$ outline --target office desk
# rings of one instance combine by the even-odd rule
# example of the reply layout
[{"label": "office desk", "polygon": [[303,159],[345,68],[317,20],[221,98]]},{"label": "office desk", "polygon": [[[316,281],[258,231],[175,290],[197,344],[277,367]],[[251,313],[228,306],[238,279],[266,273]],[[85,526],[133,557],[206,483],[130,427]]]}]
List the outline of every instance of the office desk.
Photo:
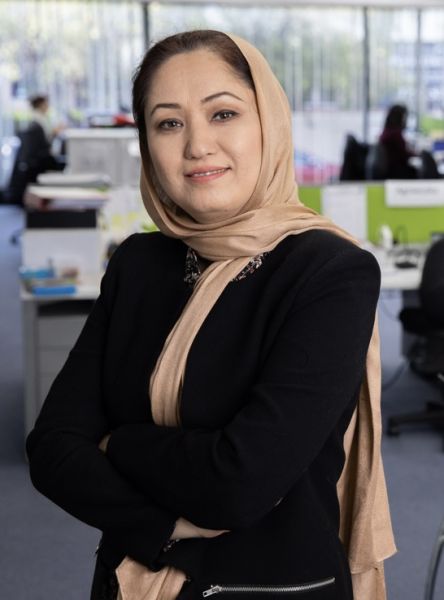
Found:
[{"label": "office desk", "polygon": [[31,430],[45,398],[55,377],[62,367],[84,324],[86,319],[99,292],[99,276],[79,285],[78,291],[75,295],[44,297],[35,296],[23,290],[21,294],[22,318],[22,328],[24,355],[24,371],[25,375],[24,390],[25,435]]},{"label": "office desk", "polygon": [[424,259],[428,245],[420,244],[422,245],[409,246],[408,250],[418,253],[418,263],[416,267],[410,268],[400,268],[396,267],[395,263],[403,251],[402,247],[394,249],[388,252],[380,247],[374,246],[368,246],[367,249],[373,253],[378,262],[381,269],[381,290],[395,290],[403,292],[415,291],[418,290],[420,284]]},{"label": "office desk", "polygon": [[[381,296],[380,301],[383,301],[383,295],[385,291],[390,292],[396,292],[400,293],[401,307],[415,307],[419,305],[420,301],[418,291],[420,285],[422,274],[422,269],[428,245],[418,245],[413,249],[419,253],[419,259],[418,266],[414,268],[397,268],[394,263],[397,257],[392,251],[388,253],[383,249],[376,247],[368,248],[373,252],[379,263],[381,270]],[[401,352],[404,356],[408,356],[410,349],[417,339],[413,334],[409,334],[404,330],[399,321],[399,345]]]},{"label": "office desk", "polygon": [[384,290],[414,291],[418,290],[421,279],[422,269],[418,268],[401,269],[393,267],[383,267],[381,269],[381,289]]},{"label": "office desk", "polygon": [[[22,290],[21,297],[23,326],[25,376],[25,435],[30,431],[52,383],[55,377],[62,367],[85,322],[95,300],[99,293],[100,275],[84,281],[75,295],[51,297],[38,297]],[[416,303],[417,290],[420,282],[422,261],[417,269],[398,269],[393,264],[393,255],[377,247],[370,247],[380,264],[382,275],[382,290],[396,290],[402,292],[404,305]]]}]

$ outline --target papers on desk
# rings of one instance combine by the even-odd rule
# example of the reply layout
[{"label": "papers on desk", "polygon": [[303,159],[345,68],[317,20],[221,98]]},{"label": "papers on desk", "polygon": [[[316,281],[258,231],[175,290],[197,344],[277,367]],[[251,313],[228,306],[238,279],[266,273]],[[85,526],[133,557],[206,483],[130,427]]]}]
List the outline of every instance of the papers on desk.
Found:
[{"label": "papers on desk", "polygon": [[322,191],[322,205],[321,212],[339,226],[360,240],[365,240],[367,237],[367,212],[366,189],[364,185],[354,184],[339,184],[335,185],[325,186]]},{"label": "papers on desk", "polygon": [[42,186],[74,187],[89,188],[105,188],[109,187],[111,183],[108,175],[99,173],[70,173],[65,171],[63,172],[48,172],[38,175],[37,179],[37,183]]},{"label": "papers on desk", "polygon": [[26,291],[37,296],[52,296],[71,295],[77,293],[78,273],[77,268],[73,268],[62,271],[58,274],[52,265],[48,265],[46,268],[30,269],[26,267],[20,267],[19,272],[23,284]]},{"label": "papers on desk", "polygon": [[31,185],[26,190],[24,202],[27,207],[39,210],[75,210],[96,209],[101,208],[109,197],[109,192],[100,190],[95,188],[71,187]]},{"label": "papers on desk", "polygon": [[389,180],[385,182],[385,193],[386,205],[390,207],[425,207],[444,206],[444,180],[436,179],[438,180]]}]

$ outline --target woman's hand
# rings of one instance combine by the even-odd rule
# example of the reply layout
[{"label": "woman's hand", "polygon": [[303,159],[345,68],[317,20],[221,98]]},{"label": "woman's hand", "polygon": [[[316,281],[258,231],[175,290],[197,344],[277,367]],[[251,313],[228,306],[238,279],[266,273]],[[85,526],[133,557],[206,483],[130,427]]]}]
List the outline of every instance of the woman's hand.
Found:
[{"label": "woman's hand", "polygon": [[[179,518],[170,539],[175,540],[191,538],[211,538],[216,537],[224,533],[228,532],[228,530],[215,530],[198,527],[190,522],[183,518]],[[106,453],[108,442],[110,438],[110,433],[104,436],[99,444],[99,449]]]},{"label": "woman's hand", "polygon": [[[228,532],[228,529],[206,529],[203,527],[197,527],[182,517],[176,521],[176,525],[171,536],[171,540],[183,540],[196,537],[201,538],[213,538]],[[107,433],[100,442],[99,447],[102,452],[105,453],[108,446],[108,441],[112,434]]]},{"label": "woman's hand", "polygon": [[202,528],[195,525],[183,518],[179,518],[170,539],[204,538],[211,538],[216,537],[220,535],[229,531],[230,530],[215,530]]},{"label": "woman's hand", "polygon": [[[202,528],[195,525],[183,518],[179,518],[170,539],[175,540],[191,538],[211,538],[216,537],[224,533],[228,532],[228,530],[215,530]],[[110,438],[110,434],[106,434],[99,443],[99,449],[106,453],[108,442]]]},{"label": "woman's hand", "polygon": [[103,451],[102,452],[106,453],[108,443],[110,436],[110,434],[108,434],[104,436],[99,444],[99,449]]}]

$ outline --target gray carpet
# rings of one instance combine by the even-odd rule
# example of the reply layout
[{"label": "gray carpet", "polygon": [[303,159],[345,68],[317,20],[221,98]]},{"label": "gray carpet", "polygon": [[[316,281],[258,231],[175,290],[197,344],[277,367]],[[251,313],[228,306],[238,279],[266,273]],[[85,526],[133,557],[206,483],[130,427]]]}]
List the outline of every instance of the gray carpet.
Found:
[{"label": "gray carpet", "polygon": [[[19,290],[17,272],[20,261],[20,247],[9,243],[10,235],[21,227],[22,219],[20,211],[12,207],[0,207],[0,270],[1,274],[0,315],[1,358],[0,363],[0,421],[1,425],[0,448],[0,600],[87,600],[98,535],[96,531],[78,522],[38,494],[29,482],[23,447],[23,371]],[[428,562],[439,524],[444,514],[444,454],[442,450],[442,436],[432,430],[418,430],[393,438],[384,438],[383,447],[386,473],[399,554],[386,562],[388,598],[392,600],[422,600]],[[438,397],[435,388],[404,369],[398,380],[383,394],[383,415],[422,408],[424,400]],[[391,380],[402,360],[399,349],[400,331],[396,316],[400,302],[398,293],[382,295],[380,315],[384,380]],[[444,563],[439,573],[435,600],[444,599]]]},{"label": "gray carpet", "polygon": [[23,370],[21,332],[21,310],[19,298],[18,269],[20,262],[20,245],[11,245],[9,240],[12,233],[20,230],[22,219],[20,209],[2,206],[0,210],[0,269],[2,285],[0,296],[0,337],[1,349],[0,372],[0,521],[1,525],[0,544],[0,600],[81,600],[89,598],[89,588],[94,562],[94,552],[98,538],[97,531],[77,521],[36,492],[30,482],[24,456],[23,393]]},{"label": "gray carpet", "polygon": [[[415,428],[394,438],[383,436],[383,454],[398,553],[386,563],[388,598],[392,600],[421,600],[424,595],[425,580],[431,552],[444,512],[444,466],[443,433],[425,428]],[[387,415],[424,410],[424,401],[441,399],[434,385],[421,379],[406,369],[395,383],[383,393],[383,415],[385,423]],[[400,327],[396,318],[401,306],[399,294],[384,292],[381,297],[379,309],[381,332],[381,344],[383,371],[383,380],[389,381],[403,360],[400,354]],[[438,575],[434,600],[442,600],[444,596],[444,560]]]}]

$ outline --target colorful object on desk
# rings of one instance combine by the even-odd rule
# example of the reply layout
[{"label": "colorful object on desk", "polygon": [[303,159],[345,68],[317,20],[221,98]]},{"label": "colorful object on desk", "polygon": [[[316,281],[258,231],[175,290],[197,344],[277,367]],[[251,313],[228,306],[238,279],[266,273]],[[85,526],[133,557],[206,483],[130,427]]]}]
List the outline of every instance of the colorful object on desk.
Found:
[{"label": "colorful object on desk", "polygon": [[41,279],[47,279],[55,277],[55,271],[53,267],[45,267],[34,269],[24,267],[20,267],[19,274],[22,280]]},{"label": "colorful object on desk", "polygon": [[27,291],[35,295],[43,296],[70,295],[76,293],[77,289],[77,281],[71,278],[55,277],[51,277],[49,278],[29,278],[23,280],[24,286]]},{"label": "colorful object on desk", "polygon": [[33,286],[31,290],[34,295],[39,296],[53,296],[72,295],[76,293],[77,289],[76,285],[72,284],[62,284],[58,285],[45,286],[37,285]]},{"label": "colorful object on desk", "polygon": [[19,273],[25,288],[28,292],[38,296],[52,296],[71,295],[77,293],[78,271],[76,267],[67,267],[59,272],[52,266],[34,269],[23,267],[19,268]]},{"label": "colorful object on desk", "polygon": [[77,289],[77,281],[74,279],[58,277],[53,277],[51,278],[32,278],[23,280],[24,285],[26,290],[34,295],[43,296],[72,295],[76,293]]}]

